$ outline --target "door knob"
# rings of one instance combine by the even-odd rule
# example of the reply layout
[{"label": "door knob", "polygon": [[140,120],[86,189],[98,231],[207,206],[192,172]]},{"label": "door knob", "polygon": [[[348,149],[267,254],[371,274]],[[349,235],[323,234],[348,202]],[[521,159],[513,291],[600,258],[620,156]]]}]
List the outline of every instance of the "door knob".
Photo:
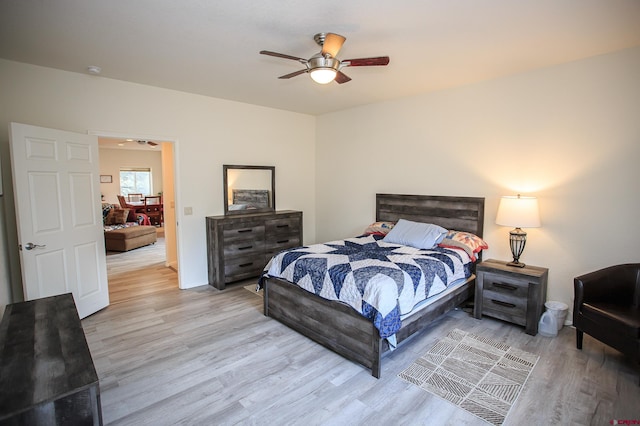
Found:
[{"label": "door knob", "polygon": [[40,245],[29,242],[29,243],[26,244],[25,247],[26,250],[31,250],[37,248],[43,248],[47,246],[45,245]]}]

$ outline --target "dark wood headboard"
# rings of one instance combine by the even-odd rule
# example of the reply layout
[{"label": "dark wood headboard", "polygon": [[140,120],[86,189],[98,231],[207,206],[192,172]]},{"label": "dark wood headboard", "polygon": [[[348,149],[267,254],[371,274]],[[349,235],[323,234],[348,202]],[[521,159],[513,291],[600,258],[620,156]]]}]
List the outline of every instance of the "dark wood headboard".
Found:
[{"label": "dark wood headboard", "polygon": [[483,236],[484,218],[484,207],[485,199],[481,197],[461,197],[389,194],[376,194],[376,220],[396,222],[400,219],[436,224],[450,230],[469,232],[481,237]]}]

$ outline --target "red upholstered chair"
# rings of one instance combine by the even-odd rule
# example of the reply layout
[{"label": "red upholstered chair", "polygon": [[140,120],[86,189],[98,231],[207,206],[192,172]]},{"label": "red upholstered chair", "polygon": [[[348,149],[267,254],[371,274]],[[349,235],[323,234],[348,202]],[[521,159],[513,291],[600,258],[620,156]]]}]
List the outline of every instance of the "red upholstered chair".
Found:
[{"label": "red upholstered chair", "polygon": [[585,333],[629,356],[636,362],[640,364],[640,263],[612,266],[574,278],[574,289],[575,295],[573,317],[573,324],[576,328],[577,348],[582,350],[583,340],[583,334]]},{"label": "red upholstered chair", "polygon": [[117,195],[118,200],[121,208],[130,208],[126,201],[125,197],[121,195]]}]

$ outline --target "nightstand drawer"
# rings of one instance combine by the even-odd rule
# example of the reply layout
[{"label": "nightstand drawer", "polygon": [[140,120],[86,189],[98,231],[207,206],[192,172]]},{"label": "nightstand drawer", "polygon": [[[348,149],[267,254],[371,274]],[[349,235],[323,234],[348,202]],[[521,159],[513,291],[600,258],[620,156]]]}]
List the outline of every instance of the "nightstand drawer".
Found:
[{"label": "nightstand drawer", "polygon": [[525,325],[526,321],[527,300],[526,298],[514,297],[513,295],[495,291],[485,290],[483,293],[483,305],[482,314],[487,315],[521,325]]},{"label": "nightstand drawer", "polygon": [[516,279],[505,276],[492,273],[485,273],[484,278],[484,287],[485,291],[490,291],[512,296],[510,297],[526,299],[528,295],[528,282],[521,279]]}]

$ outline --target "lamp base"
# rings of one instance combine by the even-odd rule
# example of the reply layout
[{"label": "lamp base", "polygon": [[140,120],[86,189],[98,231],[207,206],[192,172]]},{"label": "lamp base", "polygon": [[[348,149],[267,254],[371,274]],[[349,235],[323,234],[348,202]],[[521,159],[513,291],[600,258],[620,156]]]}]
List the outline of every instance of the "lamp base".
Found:
[{"label": "lamp base", "polygon": [[526,243],[526,239],[527,233],[520,228],[516,228],[510,232],[510,246],[513,258],[513,262],[507,263],[507,266],[518,267],[522,268],[526,265],[518,261],[525,247]]}]

